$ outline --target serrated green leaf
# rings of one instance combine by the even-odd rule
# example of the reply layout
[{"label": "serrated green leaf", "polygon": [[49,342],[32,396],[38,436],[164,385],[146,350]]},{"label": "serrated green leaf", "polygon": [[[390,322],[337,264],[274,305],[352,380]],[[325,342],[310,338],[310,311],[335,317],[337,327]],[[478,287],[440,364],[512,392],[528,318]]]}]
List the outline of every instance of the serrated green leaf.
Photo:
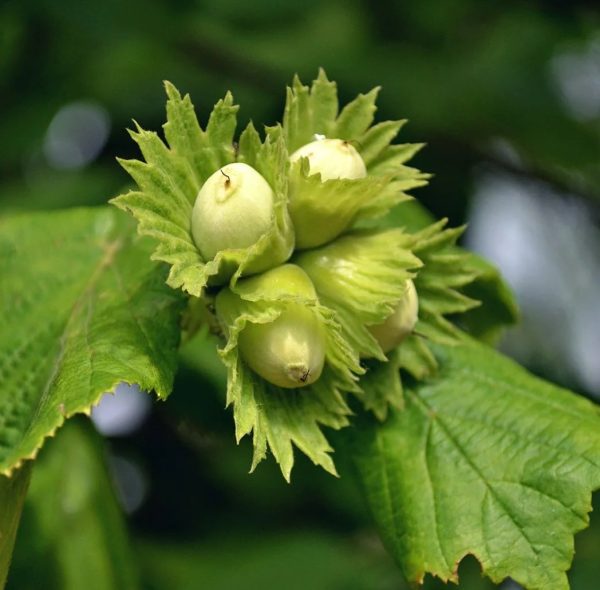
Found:
[{"label": "serrated green leaf", "polygon": [[600,417],[597,407],[567,391],[535,378],[516,364],[481,344],[471,342],[460,346],[435,348],[441,368],[436,379],[405,389],[406,408],[395,413],[383,424],[366,416],[344,433],[345,447],[354,462],[365,495],[386,544],[410,581],[420,582],[426,573],[457,582],[457,565],[468,553],[480,560],[485,574],[498,583],[508,575],[530,590],[568,590],[566,574],[573,555],[573,534],[587,525],[592,491],[600,486]]},{"label": "serrated green leaf", "polygon": [[30,465],[26,465],[10,478],[0,475],[0,589],[4,588],[6,582],[23,505],[29,484],[30,474]]},{"label": "serrated green leaf", "polygon": [[360,143],[356,146],[368,169],[375,159],[390,145],[406,122],[406,120],[400,120],[398,121],[385,121],[372,126],[361,137]]},{"label": "serrated green leaf", "polygon": [[425,146],[421,143],[414,144],[406,144],[390,145],[385,148],[372,160],[368,169],[370,174],[379,175],[387,175],[394,171],[403,172],[403,176],[416,176],[423,179],[429,178],[428,174],[422,173],[416,174],[420,171],[403,165]]},{"label": "serrated green leaf", "polygon": [[234,104],[232,94],[228,91],[226,96],[217,102],[210,115],[206,130],[206,136],[208,145],[216,152],[217,160],[217,169],[225,163],[231,162],[235,158],[234,137],[235,131],[237,124],[237,112],[240,107]]},{"label": "serrated green leaf", "polygon": [[428,344],[428,340],[418,333],[413,337],[409,337],[404,341],[399,349],[400,353],[400,364],[401,368],[418,380],[423,380],[435,374],[437,367],[437,362]]},{"label": "serrated green leaf", "polygon": [[[139,146],[146,162],[135,160],[118,160],[136,182],[140,190],[128,192],[111,200],[114,205],[132,214],[139,222],[138,230],[140,234],[150,236],[158,242],[152,257],[172,265],[166,282],[173,288],[181,288],[198,297],[210,277],[218,274],[222,267],[235,267],[239,262],[238,257],[222,257],[208,265],[201,257],[191,237],[190,228],[193,202],[203,182],[216,170],[234,160],[233,135],[236,119],[236,108],[232,106],[230,95],[215,105],[206,131],[202,130],[197,120],[189,95],[182,97],[172,84],[166,82],[167,102],[167,122],[164,127],[169,147],[165,145],[156,133],[143,130],[138,126],[137,132],[130,134]],[[219,121],[224,130],[216,129]]]},{"label": "serrated green leaf", "polygon": [[138,383],[143,390],[154,391],[163,399],[170,393],[176,364],[182,297],[164,284],[165,269],[149,261],[149,244],[134,235],[134,229],[126,216],[109,207],[16,215],[3,218],[0,239],[0,317],[3,327],[0,343],[0,473],[9,473],[25,459],[35,455],[45,439],[73,414],[89,411],[104,392],[113,390],[119,382]]},{"label": "serrated green leaf", "polygon": [[436,365],[434,356],[427,350],[428,342],[436,342],[450,345],[462,342],[464,333],[446,317],[461,314],[480,305],[479,302],[463,294],[462,290],[478,277],[478,269],[469,263],[471,255],[455,246],[456,241],[465,228],[445,228],[447,220],[442,220],[412,234],[408,245],[423,264],[414,281],[419,299],[419,319],[414,332],[402,343],[401,366],[416,378],[421,379],[433,374]]},{"label": "serrated green leaf", "polygon": [[182,98],[178,90],[169,82],[164,82],[168,99],[166,107],[167,113],[167,121],[163,126],[172,157],[178,157],[185,161],[194,182],[195,192],[189,195],[190,202],[194,199],[202,183],[217,169],[234,160],[233,138],[236,126],[236,117],[239,106],[233,104],[233,97],[229,93],[215,104],[205,131],[199,125],[190,96],[186,95]]},{"label": "serrated green leaf", "polygon": [[[215,163],[206,140],[205,133],[199,125],[190,96],[186,95],[182,98],[178,90],[169,82],[165,82],[165,90],[168,98],[166,107],[167,115],[167,121],[163,126],[166,139],[173,155],[182,159],[187,163],[189,168],[188,172],[193,180],[195,187],[199,187],[214,170]],[[191,202],[196,194],[191,194],[187,197]]]},{"label": "serrated green leaf", "polygon": [[418,274],[415,283],[419,297],[419,322],[417,330],[435,341],[451,343],[452,339],[460,337],[456,328],[443,317],[446,315],[463,313],[479,305],[479,302],[464,295],[458,290],[466,286],[478,276],[478,270],[468,265],[469,255],[455,248],[456,241],[465,228],[444,229],[447,220],[442,220],[413,235],[414,237],[413,251],[423,262],[423,271]]},{"label": "serrated green leaf", "polygon": [[129,543],[122,513],[116,498],[112,480],[105,463],[105,450],[100,437],[94,430],[88,419],[72,419],[43,450],[36,462],[23,516],[22,529],[15,551],[14,566],[9,577],[9,588],[43,588],[47,590],[137,590],[140,586],[136,565]]},{"label": "serrated green leaf", "polygon": [[388,360],[367,326],[381,324],[395,309],[406,292],[406,282],[423,264],[412,253],[409,246],[413,241],[413,237],[398,229],[394,230],[353,232],[324,247],[301,254],[294,259],[309,275],[323,304],[336,311],[345,338],[362,356],[376,359],[365,363],[366,373],[360,380],[361,391],[357,394],[366,409],[373,411],[379,419],[385,419],[389,406],[401,409],[403,402],[399,369],[402,365],[402,357],[398,351],[391,351]]},{"label": "serrated green leaf", "polygon": [[338,112],[338,107],[337,87],[335,82],[329,81],[322,67],[319,71],[317,79],[313,83],[311,89],[312,113],[312,129],[322,129],[316,132],[327,136],[331,134],[331,122],[336,119]]},{"label": "serrated green leaf", "polygon": [[285,478],[289,482],[294,461],[293,444],[315,463],[334,475],[338,475],[330,454],[333,450],[322,431],[322,425],[337,429],[348,425],[348,416],[351,412],[344,399],[329,368],[325,368],[319,380],[309,387],[295,390],[285,390],[272,386],[258,377],[239,359],[234,386],[231,390],[231,400],[234,405],[234,417],[236,424],[236,437],[238,441],[252,430],[254,450],[251,472],[266,457],[267,449],[271,450]]}]

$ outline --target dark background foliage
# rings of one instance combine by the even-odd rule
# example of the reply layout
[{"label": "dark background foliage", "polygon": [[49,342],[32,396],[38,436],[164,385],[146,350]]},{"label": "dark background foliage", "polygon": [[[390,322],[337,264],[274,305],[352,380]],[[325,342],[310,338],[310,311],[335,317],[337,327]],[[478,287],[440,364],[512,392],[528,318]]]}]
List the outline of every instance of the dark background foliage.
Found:
[{"label": "dark background foliage", "polygon": [[[439,217],[448,216],[454,225],[470,222],[465,243],[496,261],[512,284],[523,309],[523,323],[502,341],[503,348],[538,373],[593,398],[600,395],[600,233],[600,13],[592,1],[481,2],[477,0],[363,1],[188,0],[154,1],[5,0],[0,5],[0,212],[103,204],[129,181],[114,159],[138,155],[125,130],[134,118],[148,129],[159,129],[164,119],[164,78],[191,94],[201,120],[229,88],[242,106],[239,119],[267,125],[281,118],[285,86],[296,72],[308,83],[321,65],[338,84],[342,101],[381,84],[378,119],[409,118],[402,139],[428,143],[413,163],[436,176],[415,195]],[[96,423],[107,436],[107,459],[126,512],[144,585],[149,589],[261,587],[386,589],[404,587],[400,576],[381,546],[349,476],[337,481],[300,459],[291,487],[284,483],[272,461],[248,476],[249,444],[234,445],[231,415],[223,410],[223,374],[211,346],[200,342],[185,349],[173,397],[150,408],[133,391],[115,412],[129,418],[119,428],[109,410],[97,413]],[[33,588],[44,573],[46,588],[61,587],[51,549],[31,541],[39,531],[34,509],[26,508],[9,588]],[[594,518],[591,529],[577,536],[572,582],[575,589],[593,588],[600,572],[600,519]],[[477,562],[468,559],[461,567],[461,589],[492,588],[480,578]],[[517,587],[506,580],[504,590]]]}]

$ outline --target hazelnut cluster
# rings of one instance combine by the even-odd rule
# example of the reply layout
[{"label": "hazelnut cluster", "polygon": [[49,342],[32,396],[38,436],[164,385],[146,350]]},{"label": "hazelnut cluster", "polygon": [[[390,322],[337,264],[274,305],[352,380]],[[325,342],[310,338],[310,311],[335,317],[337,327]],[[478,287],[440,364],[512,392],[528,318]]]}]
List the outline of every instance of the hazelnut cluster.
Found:
[{"label": "hazelnut cluster", "polygon": [[[306,223],[304,208],[310,209],[310,203],[305,202],[306,191],[295,190],[297,183],[290,182],[288,197],[288,250],[274,249],[256,263],[249,263],[233,287],[227,285],[234,271],[220,275],[221,288],[216,296],[216,313],[226,336],[237,318],[250,308],[261,303],[241,296],[239,291],[265,293],[268,298],[279,303],[277,316],[266,321],[247,321],[237,336],[238,351],[245,363],[258,375],[273,385],[284,388],[298,388],[310,385],[320,378],[326,360],[327,330],[318,313],[319,295],[310,276],[319,270],[313,259],[319,256],[319,247],[332,243],[352,227],[353,217],[347,215],[342,201],[339,210],[332,208],[329,216]],[[197,195],[192,213],[191,232],[196,245],[204,260],[211,260],[222,250],[250,248],[263,236],[269,232],[274,214],[275,192],[267,181],[257,170],[245,163],[235,162],[219,168],[205,181]],[[296,150],[289,156],[290,175],[323,183],[335,183],[341,180],[353,181],[367,177],[367,167],[356,147],[350,141],[320,136]],[[413,331],[418,315],[418,298],[413,281],[406,279],[394,307],[382,321],[366,326],[384,354],[396,348]],[[332,260],[343,273],[344,259]],[[363,357],[373,356],[367,352],[357,351]],[[354,246],[360,247],[359,239]]]}]

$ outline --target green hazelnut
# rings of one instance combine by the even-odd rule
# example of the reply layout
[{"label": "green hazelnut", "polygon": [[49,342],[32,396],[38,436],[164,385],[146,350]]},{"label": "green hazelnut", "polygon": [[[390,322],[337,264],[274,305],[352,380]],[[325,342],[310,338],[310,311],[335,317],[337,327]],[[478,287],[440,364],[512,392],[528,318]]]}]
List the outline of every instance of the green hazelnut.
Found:
[{"label": "green hazelnut", "polygon": [[406,282],[406,289],[404,297],[402,298],[393,312],[383,323],[367,327],[379,344],[384,353],[388,353],[399,345],[413,330],[418,318],[418,296],[413,281],[409,279]]},{"label": "green hazelnut", "polygon": [[[307,274],[297,265],[285,264],[253,277],[238,281],[235,292],[228,288],[221,289],[216,299],[216,311],[221,322],[230,327],[239,315],[244,314],[250,318],[239,333],[237,342],[240,355],[253,371],[272,384],[285,388],[297,388],[313,384],[321,375],[325,361],[326,333],[320,317],[312,307],[301,301],[316,302],[316,293],[313,285]],[[278,309],[280,313],[273,321],[266,323],[252,322],[253,312],[266,305]]]},{"label": "green hazelnut", "polygon": [[199,191],[192,212],[191,228],[193,240],[205,261],[212,260],[219,251],[233,249],[243,249],[251,246],[270,229],[274,213],[274,192],[263,176],[252,167],[244,163],[231,163],[218,170],[209,177]]},{"label": "green hazelnut", "polygon": [[297,264],[287,263],[270,269],[267,271],[239,282],[235,290],[246,299],[253,300],[263,299],[268,300],[275,300],[292,296],[316,301],[317,297],[315,288],[307,273]]},{"label": "green hazelnut", "polygon": [[359,179],[367,176],[366,166],[361,156],[352,144],[342,139],[323,139],[316,140],[301,147],[290,156],[290,160],[293,164],[302,158],[309,158],[309,175],[320,173],[322,181],[334,179]]},{"label": "green hazelnut", "polygon": [[323,369],[325,357],[325,334],[319,318],[309,307],[296,303],[288,303],[283,311],[273,322],[266,324],[247,324],[240,334],[238,344],[241,355],[249,366],[259,375],[274,385],[285,388],[297,388],[312,384],[319,378]]}]

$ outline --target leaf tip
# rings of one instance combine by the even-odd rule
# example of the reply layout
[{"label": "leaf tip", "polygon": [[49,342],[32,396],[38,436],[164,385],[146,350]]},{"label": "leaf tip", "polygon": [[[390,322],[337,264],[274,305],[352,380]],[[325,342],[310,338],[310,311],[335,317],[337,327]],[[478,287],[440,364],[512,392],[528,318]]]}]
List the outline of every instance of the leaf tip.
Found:
[{"label": "leaf tip", "polygon": [[169,100],[181,100],[181,95],[177,88],[171,82],[167,80],[163,80],[163,86],[164,84],[165,91]]}]

